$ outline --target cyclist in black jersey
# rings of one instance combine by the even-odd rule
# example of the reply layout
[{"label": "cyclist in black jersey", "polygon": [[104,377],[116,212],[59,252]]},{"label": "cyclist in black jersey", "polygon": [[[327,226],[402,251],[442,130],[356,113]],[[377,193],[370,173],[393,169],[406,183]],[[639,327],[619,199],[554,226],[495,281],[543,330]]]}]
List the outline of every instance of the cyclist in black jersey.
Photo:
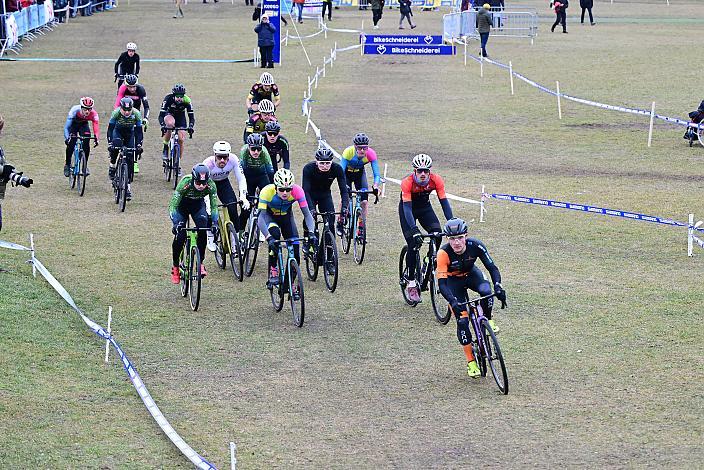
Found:
[{"label": "cyclist in black jersey", "polygon": [[273,166],[274,172],[278,170],[278,165],[280,161],[283,165],[283,168],[290,169],[289,141],[284,136],[280,134],[281,126],[277,121],[268,121],[265,126],[265,132],[261,133],[264,138],[264,147],[268,150]]},{"label": "cyclist in black jersey", "polygon": [[137,45],[130,41],[126,46],[126,51],[120,55],[114,66],[115,79],[117,80],[117,88],[119,89],[123,83],[125,75],[130,74],[139,75],[140,71],[140,59],[139,54],[136,53]]},{"label": "cyclist in black jersey", "polygon": [[[304,190],[309,208],[321,212],[332,212],[335,210],[331,190],[331,186],[334,180],[337,180],[341,201],[341,212],[346,213],[349,201],[349,196],[344,172],[339,164],[333,161],[334,156],[332,152],[329,148],[320,146],[315,154],[315,161],[307,163],[303,168],[302,181],[302,186]],[[329,215],[328,220],[329,227],[333,230],[334,224],[334,217]],[[315,227],[305,227],[309,230],[313,230]]]},{"label": "cyclist in black jersey", "polygon": [[274,82],[273,76],[268,72],[264,72],[260,77],[259,81],[253,85],[246,100],[246,105],[248,112],[250,115],[258,111],[258,105],[262,100],[266,99],[272,102],[275,108],[278,108],[280,104],[280,99],[279,90],[277,86]]},{"label": "cyclist in black jersey", "polygon": [[137,75],[131,74],[125,75],[125,82],[123,86],[119,87],[115,102],[114,109],[118,108],[121,99],[125,97],[131,98],[133,101],[134,108],[141,112],[142,104],[144,104],[144,111],[142,114],[142,120],[143,128],[146,132],[150,110],[146,89],[142,85],[138,83],[138,79]]},{"label": "cyclist in black jersey", "polygon": [[[186,95],[186,87],[182,84],[176,84],[172,89],[172,93],[165,96],[161,106],[160,113],[158,118],[162,133],[164,137],[163,146],[163,153],[162,157],[165,163],[168,159],[168,143],[171,137],[172,128],[186,128],[186,115],[188,118],[188,133],[191,138],[194,131],[195,119],[194,113],[190,97]],[[179,131],[179,142],[181,149],[183,160],[183,152],[185,136],[185,131]]]}]

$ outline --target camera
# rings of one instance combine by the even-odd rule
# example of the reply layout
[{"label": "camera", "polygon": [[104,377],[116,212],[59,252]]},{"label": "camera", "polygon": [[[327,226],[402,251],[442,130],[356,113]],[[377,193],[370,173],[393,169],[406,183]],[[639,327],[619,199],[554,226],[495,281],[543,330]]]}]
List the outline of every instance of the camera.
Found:
[{"label": "camera", "polygon": [[12,181],[16,185],[20,185],[29,188],[33,183],[33,179],[24,176],[22,172],[16,173],[18,172],[11,171],[9,175],[9,181]]}]

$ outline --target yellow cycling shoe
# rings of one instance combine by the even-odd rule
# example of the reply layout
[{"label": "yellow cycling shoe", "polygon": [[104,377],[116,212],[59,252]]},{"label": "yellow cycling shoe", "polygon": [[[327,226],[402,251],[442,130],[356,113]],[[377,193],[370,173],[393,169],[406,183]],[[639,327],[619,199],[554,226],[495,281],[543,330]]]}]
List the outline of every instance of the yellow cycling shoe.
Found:
[{"label": "yellow cycling shoe", "polygon": [[493,319],[489,319],[488,322],[491,327],[491,328],[495,334],[498,334],[500,332],[500,328],[498,327]]},{"label": "yellow cycling shoe", "polygon": [[481,373],[479,368],[475,360],[474,360],[467,363],[467,372],[468,376],[472,378],[476,378],[480,377]]}]

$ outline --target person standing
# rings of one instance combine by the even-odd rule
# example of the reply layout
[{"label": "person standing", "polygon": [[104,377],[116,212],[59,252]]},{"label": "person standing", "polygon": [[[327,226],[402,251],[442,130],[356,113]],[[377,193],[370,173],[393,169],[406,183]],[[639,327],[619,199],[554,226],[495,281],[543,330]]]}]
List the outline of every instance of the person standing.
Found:
[{"label": "person standing", "polygon": [[183,11],[181,7],[183,0],[175,0],[177,11],[173,18],[183,18],[184,16]]},{"label": "person standing", "polygon": [[563,33],[568,33],[566,29],[566,10],[569,5],[569,0],[555,0],[551,2],[551,6],[554,10],[556,14],[556,18],[555,22],[551,28],[551,32],[554,32],[555,27],[559,24],[561,24],[563,29]]},{"label": "person standing", "polygon": [[373,19],[374,29],[379,29],[378,23],[383,15],[383,8],[384,4],[383,0],[371,0]]},{"label": "person standing", "polygon": [[270,23],[268,14],[264,13],[261,18],[261,22],[253,29],[258,35],[258,45],[260,50],[261,60],[261,67],[274,68],[273,59],[274,35],[276,32],[276,28]]},{"label": "person standing", "polygon": [[593,4],[593,0],[580,0],[581,14],[581,23],[584,24],[585,14],[588,11],[590,22],[592,26],[596,24],[594,21],[592,12]]},{"label": "person standing", "polygon": [[303,23],[302,15],[303,11],[303,8],[305,0],[293,0],[293,5],[291,6],[295,5],[297,9],[297,19],[298,23]]},{"label": "person standing", "polygon": [[411,20],[411,16],[413,16],[412,9],[412,0],[399,0],[399,8],[400,14],[399,29],[404,29],[403,22],[404,18],[406,18],[412,30],[416,27]]},{"label": "person standing", "polygon": [[476,18],[477,29],[479,33],[481,42],[481,55],[484,57],[488,57],[486,50],[486,45],[488,41],[492,23],[492,16],[490,12],[491,4],[485,3],[481,9],[477,13]]},{"label": "person standing", "polygon": [[331,21],[332,18],[331,18],[333,6],[332,0],[323,0],[322,3],[322,18],[324,21],[326,10],[327,8],[328,17],[328,21]]}]

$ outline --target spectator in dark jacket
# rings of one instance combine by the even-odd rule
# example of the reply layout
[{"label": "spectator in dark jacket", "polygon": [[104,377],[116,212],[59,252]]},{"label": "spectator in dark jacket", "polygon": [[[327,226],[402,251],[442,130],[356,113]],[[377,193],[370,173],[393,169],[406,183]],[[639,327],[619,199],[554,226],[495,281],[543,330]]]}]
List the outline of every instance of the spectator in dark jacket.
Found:
[{"label": "spectator in dark jacket", "polygon": [[17,11],[21,11],[22,7],[20,1],[18,0],[5,0],[5,8],[7,13],[15,12]]},{"label": "spectator in dark jacket", "polygon": [[67,11],[58,11],[67,7],[68,3],[68,0],[53,0],[54,13],[56,18],[59,23],[65,23],[67,14]]},{"label": "spectator in dark jacket", "polygon": [[379,29],[378,23],[382,17],[383,14],[384,0],[371,0],[371,5],[373,16],[373,29]]},{"label": "spectator in dark jacket", "polygon": [[476,22],[477,30],[480,36],[481,44],[481,55],[484,57],[488,57],[486,50],[486,45],[488,41],[492,23],[492,16],[489,10],[491,7],[489,3],[485,3],[482,8],[477,11]]},{"label": "spectator in dark jacket", "polygon": [[592,14],[593,0],[580,0],[580,6],[582,10],[581,13],[581,23],[584,24],[585,14],[586,11],[588,11],[590,21],[591,25],[595,25],[594,19]]},{"label": "spectator in dark jacket", "polygon": [[552,0],[550,5],[554,10],[556,14],[556,19],[555,23],[551,26],[551,32],[554,32],[555,27],[559,24],[561,24],[563,29],[563,33],[567,33],[566,26],[566,10],[569,5],[569,0]]},{"label": "spectator in dark jacket", "polygon": [[265,12],[261,17],[261,22],[253,29],[258,35],[258,45],[260,50],[261,60],[261,67],[274,68],[273,61],[274,36],[276,32],[276,28],[270,23],[268,15]]},{"label": "spectator in dark jacket", "polygon": [[403,22],[404,18],[406,18],[412,30],[417,26],[412,23],[411,18],[413,16],[412,9],[412,0],[399,0],[399,8],[400,14],[399,29],[404,29]]}]

